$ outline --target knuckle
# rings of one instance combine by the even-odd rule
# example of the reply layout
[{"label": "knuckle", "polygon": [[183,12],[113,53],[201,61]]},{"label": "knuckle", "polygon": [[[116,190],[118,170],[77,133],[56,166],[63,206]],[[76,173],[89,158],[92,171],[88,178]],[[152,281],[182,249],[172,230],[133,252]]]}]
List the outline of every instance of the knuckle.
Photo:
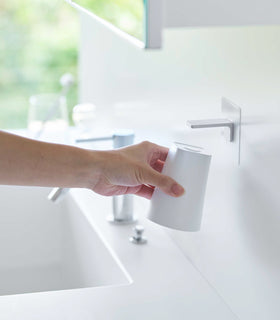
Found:
[{"label": "knuckle", "polygon": [[146,140],[142,142],[141,141],[141,145],[145,148],[149,148],[151,145],[152,144],[148,141]]}]

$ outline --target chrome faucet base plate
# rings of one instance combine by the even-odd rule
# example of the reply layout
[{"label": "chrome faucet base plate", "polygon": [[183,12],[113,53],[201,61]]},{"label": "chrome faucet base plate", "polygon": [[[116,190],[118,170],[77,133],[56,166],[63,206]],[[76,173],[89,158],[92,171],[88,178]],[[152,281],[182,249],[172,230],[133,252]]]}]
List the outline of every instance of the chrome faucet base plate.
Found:
[{"label": "chrome faucet base plate", "polygon": [[107,221],[113,224],[124,225],[133,224],[138,221],[136,217],[131,217],[133,218],[128,220],[126,219],[116,219],[111,213],[108,217],[107,215]]},{"label": "chrome faucet base plate", "polygon": [[138,241],[135,237],[131,237],[130,236],[129,241],[135,244],[146,244],[147,243],[147,239],[146,238],[142,238],[139,240]]}]

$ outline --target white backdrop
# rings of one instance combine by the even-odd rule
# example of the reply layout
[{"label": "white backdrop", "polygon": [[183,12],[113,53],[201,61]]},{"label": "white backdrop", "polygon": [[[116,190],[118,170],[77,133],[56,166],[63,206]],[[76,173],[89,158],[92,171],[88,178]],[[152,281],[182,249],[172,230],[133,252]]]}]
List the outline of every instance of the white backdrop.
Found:
[{"label": "white backdrop", "polygon": [[[199,233],[170,232],[190,260],[241,319],[279,319],[280,311],[279,297],[280,293],[280,195],[279,188],[280,170],[280,27],[243,27],[171,29],[163,33],[163,49],[159,51],[142,51],[125,42],[83,14],[81,20],[80,71],[80,100],[96,103],[99,109],[99,122],[108,128],[129,126],[142,134],[144,138],[168,144],[173,139],[209,146],[213,153],[213,158],[207,192],[202,229]],[[241,167],[236,166],[219,130],[189,132],[185,126],[186,119],[215,117],[220,115],[220,96],[228,97],[242,107]]]}]

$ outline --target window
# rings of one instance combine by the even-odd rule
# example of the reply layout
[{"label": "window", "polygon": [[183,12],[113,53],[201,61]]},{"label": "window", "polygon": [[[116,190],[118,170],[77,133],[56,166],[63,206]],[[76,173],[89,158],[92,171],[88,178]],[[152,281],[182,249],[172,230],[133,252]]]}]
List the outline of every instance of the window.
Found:
[{"label": "window", "polygon": [[[1,0],[0,5],[0,128],[23,128],[27,126],[28,101],[30,96],[34,94],[56,92],[60,92],[61,88],[59,82],[60,77],[66,72],[70,72],[77,78],[78,35],[79,29],[77,12],[62,0]],[[77,85],[69,93],[67,97],[69,113],[77,102]]]}]

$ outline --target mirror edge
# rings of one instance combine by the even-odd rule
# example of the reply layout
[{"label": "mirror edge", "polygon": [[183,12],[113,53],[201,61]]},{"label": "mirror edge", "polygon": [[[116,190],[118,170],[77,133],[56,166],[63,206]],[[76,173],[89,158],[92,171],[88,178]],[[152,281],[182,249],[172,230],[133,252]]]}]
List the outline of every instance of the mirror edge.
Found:
[{"label": "mirror edge", "polygon": [[144,41],[142,41],[120,29],[104,19],[94,14],[94,13],[79,5],[75,1],[69,0],[63,0],[78,11],[86,14],[119,36],[135,46],[141,49],[161,49],[162,39],[161,35],[162,33],[162,25],[163,27],[162,16],[163,11],[162,8],[162,0],[143,0],[144,10]]}]

